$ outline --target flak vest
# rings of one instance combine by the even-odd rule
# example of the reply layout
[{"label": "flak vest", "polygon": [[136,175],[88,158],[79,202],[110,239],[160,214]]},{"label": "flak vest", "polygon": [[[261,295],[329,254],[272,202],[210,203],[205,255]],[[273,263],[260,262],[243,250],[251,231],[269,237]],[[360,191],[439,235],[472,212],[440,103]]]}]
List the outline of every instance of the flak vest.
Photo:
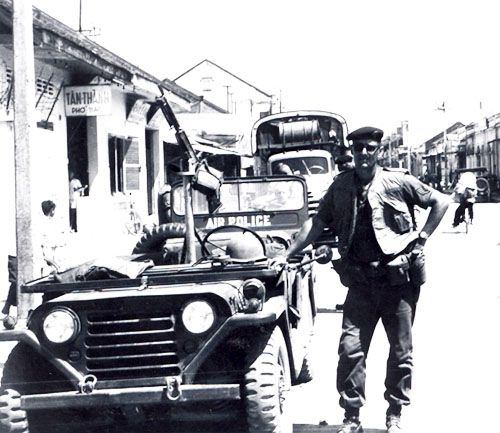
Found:
[{"label": "flak vest", "polygon": [[[408,173],[397,169],[384,168],[379,169],[373,180],[368,192],[368,200],[372,210],[372,224],[376,239],[383,253],[389,255],[400,253],[414,240],[418,237],[414,220],[413,205],[406,202],[403,191],[403,186]],[[357,193],[354,169],[343,173],[336,177],[327,194],[332,194],[333,203],[332,218],[328,224],[338,236],[339,240],[338,250],[341,257],[347,257],[353,238],[357,213]]]}]

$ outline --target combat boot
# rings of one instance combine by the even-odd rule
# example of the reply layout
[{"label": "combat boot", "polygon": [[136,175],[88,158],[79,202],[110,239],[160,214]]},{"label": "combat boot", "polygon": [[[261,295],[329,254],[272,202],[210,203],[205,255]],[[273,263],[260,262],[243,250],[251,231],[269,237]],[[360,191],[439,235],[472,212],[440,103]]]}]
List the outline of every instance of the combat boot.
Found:
[{"label": "combat boot", "polygon": [[404,433],[402,428],[400,424],[401,424],[401,419],[400,415],[390,414],[391,415],[387,415],[386,420],[387,433]]},{"label": "combat boot", "polygon": [[342,425],[338,431],[337,429],[337,433],[363,433],[363,429],[361,425],[361,423],[358,416],[350,416],[345,418]]}]

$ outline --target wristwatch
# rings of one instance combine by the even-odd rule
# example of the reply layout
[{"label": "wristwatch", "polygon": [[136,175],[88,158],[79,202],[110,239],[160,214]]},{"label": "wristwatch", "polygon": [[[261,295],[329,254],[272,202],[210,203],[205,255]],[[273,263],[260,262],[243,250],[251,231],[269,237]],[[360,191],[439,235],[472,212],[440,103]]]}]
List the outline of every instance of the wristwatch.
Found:
[{"label": "wristwatch", "polygon": [[425,231],[421,231],[418,235],[418,239],[417,241],[420,245],[424,246],[426,242],[429,237],[429,236]]}]

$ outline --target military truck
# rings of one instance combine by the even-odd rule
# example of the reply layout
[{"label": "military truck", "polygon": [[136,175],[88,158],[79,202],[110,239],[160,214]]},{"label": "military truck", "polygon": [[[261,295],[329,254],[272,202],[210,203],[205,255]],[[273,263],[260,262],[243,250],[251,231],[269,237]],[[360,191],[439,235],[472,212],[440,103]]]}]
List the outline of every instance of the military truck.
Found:
[{"label": "military truck", "polygon": [[269,115],[258,120],[253,126],[251,134],[251,139],[255,170],[255,175],[269,175],[279,173],[284,165],[294,174],[303,176],[306,180],[308,188],[310,212],[314,213],[320,199],[323,195],[338,171],[334,163],[336,157],[348,153],[348,147],[346,142],[347,130],[347,124],[344,118],[337,114],[323,111],[303,110]]},{"label": "military truck", "polygon": [[[172,189],[172,211],[176,221],[154,228],[140,239],[131,255],[93,261],[67,271],[27,283],[22,288],[23,292],[43,294],[43,301],[29,316],[27,328],[0,331],[0,341],[14,340],[18,342],[5,363],[0,392],[0,432],[98,431],[104,425],[125,426],[137,431],[148,423],[165,419],[165,425],[186,415],[230,415],[238,427],[250,432],[292,432],[292,423],[286,405],[291,386],[312,379],[309,350],[316,310],[314,298],[315,280],[313,265],[315,260],[325,263],[331,258],[331,249],[309,250],[297,256],[288,267],[274,267],[270,259],[289,244],[291,238],[308,216],[305,179],[298,176],[225,179],[220,189],[219,208],[214,210],[205,194],[193,189],[192,206],[196,229],[196,261],[185,264],[185,190],[179,186]],[[286,201],[275,198],[284,191],[288,194]]]}]

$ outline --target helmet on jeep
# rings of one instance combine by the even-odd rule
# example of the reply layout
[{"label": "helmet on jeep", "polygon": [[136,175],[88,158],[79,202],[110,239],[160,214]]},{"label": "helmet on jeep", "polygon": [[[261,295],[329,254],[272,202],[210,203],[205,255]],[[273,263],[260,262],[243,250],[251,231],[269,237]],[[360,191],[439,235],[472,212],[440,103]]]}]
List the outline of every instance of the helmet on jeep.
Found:
[{"label": "helmet on jeep", "polygon": [[265,257],[265,249],[257,237],[248,231],[234,236],[232,238],[228,243],[226,247],[226,254],[230,256],[232,259],[247,260],[257,260]]}]

